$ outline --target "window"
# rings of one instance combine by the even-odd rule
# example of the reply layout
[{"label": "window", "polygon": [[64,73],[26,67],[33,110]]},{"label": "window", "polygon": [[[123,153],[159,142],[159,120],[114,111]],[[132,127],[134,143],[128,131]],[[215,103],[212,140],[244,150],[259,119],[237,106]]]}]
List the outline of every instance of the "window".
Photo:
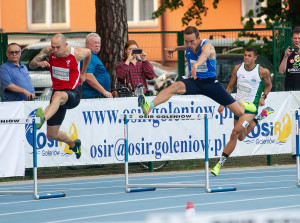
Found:
[{"label": "window", "polygon": [[157,9],[157,1],[155,0],[126,0],[127,10],[127,16],[128,26],[131,27],[146,27],[157,26],[157,20],[154,20],[150,17],[152,17],[152,13]]},{"label": "window", "polygon": [[[255,22],[257,19],[257,14],[259,13],[255,12],[262,7],[267,7],[267,0],[264,0],[262,3],[257,0],[242,0],[241,4],[242,6],[242,16],[246,18],[248,18],[247,13],[251,10],[253,10],[254,15],[253,18]],[[248,20],[246,19],[242,22],[244,23]],[[264,15],[263,17],[260,19],[264,19]]]},{"label": "window", "polygon": [[27,0],[27,16],[28,28],[29,30],[62,29],[69,29],[69,0]]}]

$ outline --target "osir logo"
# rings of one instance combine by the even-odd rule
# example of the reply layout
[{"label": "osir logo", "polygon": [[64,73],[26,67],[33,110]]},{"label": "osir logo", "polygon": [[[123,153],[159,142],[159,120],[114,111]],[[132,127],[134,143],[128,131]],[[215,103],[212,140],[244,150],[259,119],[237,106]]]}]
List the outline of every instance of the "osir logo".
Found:
[{"label": "osir logo", "polygon": [[[70,138],[73,140],[79,139],[78,138],[78,134],[77,129],[74,123],[73,122],[69,129]],[[63,152],[70,154],[74,153],[73,152],[73,151],[69,149],[69,145],[67,144],[65,144],[64,150]]]},{"label": "osir logo", "polygon": [[[277,132],[278,130],[278,134],[279,135],[277,140],[280,142],[286,142],[288,137],[290,136],[292,128],[292,123],[289,115],[287,114],[286,114],[282,121],[282,123],[277,122],[275,122],[276,124],[279,123],[279,128],[276,128],[276,130]],[[281,123],[283,126],[281,129]],[[274,134],[277,135],[276,133],[277,133],[276,131]]]},{"label": "osir logo", "polygon": [[269,137],[271,137],[278,136],[276,140],[280,143],[284,143],[287,142],[288,137],[291,135],[292,125],[291,119],[289,115],[287,113],[283,118],[281,122],[274,122],[258,124],[251,132],[247,137],[250,138],[256,138],[260,136]]},{"label": "osir logo", "polygon": [[[36,145],[38,152],[46,147],[55,149],[59,149],[63,147],[64,145],[64,148],[63,153],[59,153],[62,155],[67,154],[72,154],[73,152],[74,151],[70,150],[68,144],[63,145],[63,144],[64,143],[49,139],[48,140],[45,133],[41,131],[37,131],[36,140]],[[31,123],[25,125],[25,132],[27,141],[33,148],[33,126]],[[78,139],[78,132],[75,124],[73,122],[72,124],[69,128],[69,131],[65,133],[73,140]],[[36,116],[36,110],[38,109],[34,109],[28,116],[28,118],[32,118]]]}]

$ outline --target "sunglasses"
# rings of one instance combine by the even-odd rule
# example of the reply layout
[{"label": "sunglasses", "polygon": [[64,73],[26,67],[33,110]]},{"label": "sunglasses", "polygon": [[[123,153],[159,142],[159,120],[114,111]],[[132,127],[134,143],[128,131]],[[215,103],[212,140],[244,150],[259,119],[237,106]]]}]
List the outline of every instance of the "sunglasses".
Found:
[{"label": "sunglasses", "polygon": [[16,55],[20,53],[22,51],[9,51],[8,53],[12,55],[16,54]]}]

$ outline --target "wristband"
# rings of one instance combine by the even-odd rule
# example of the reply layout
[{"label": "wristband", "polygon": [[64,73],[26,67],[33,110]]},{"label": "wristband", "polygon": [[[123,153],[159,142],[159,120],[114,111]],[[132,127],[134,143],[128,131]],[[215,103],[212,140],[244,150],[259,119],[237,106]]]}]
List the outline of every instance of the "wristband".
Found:
[{"label": "wristband", "polygon": [[264,99],[264,100],[267,99],[267,95],[264,93],[263,92],[262,97],[265,96]]}]

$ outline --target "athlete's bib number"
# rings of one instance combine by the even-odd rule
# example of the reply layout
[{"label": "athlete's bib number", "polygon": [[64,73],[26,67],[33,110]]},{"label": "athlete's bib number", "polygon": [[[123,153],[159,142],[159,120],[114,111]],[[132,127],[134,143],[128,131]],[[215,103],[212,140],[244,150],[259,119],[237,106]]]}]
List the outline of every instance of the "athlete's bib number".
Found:
[{"label": "athlete's bib number", "polygon": [[54,78],[65,81],[69,81],[69,69],[63,68],[52,66],[52,73]]},{"label": "athlete's bib number", "polygon": [[237,92],[238,94],[247,96],[251,95],[251,89],[252,89],[251,85],[250,85],[246,83],[238,83],[237,88]]},{"label": "athlete's bib number", "polygon": [[[195,72],[208,72],[208,70],[206,62],[202,65],[200,65],[197,67],[197,71]],[[193,65],[198,61],[192,60],[190,60],[191,67],[192,69]]]}]

